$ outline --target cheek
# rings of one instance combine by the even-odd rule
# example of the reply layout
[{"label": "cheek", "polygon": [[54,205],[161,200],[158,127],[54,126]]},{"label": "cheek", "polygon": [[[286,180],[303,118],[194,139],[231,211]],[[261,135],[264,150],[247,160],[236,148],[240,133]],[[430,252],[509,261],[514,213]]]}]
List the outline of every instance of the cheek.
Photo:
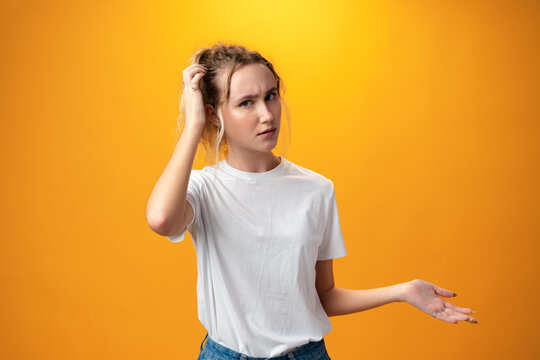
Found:
[{"label": "cheek", "polygon": [[277,100],[274,102],[273,103],[274,108],[275,108],[281,112],[281,108],[282,106],[281,101]]},{"label": "cheek", "polygon": [[275,105],[275,111],[276,117],[279,118],[275,120],[280,120],[281,116],[282,108],[281,110],[281,105],[278,101]]},{"label": "cheek", "polygon": [[252,133],[257,124],[254,121],[253,123],[249,121],[249,117],[246,117],[245,115],[232,112],[229,117],[226,121],[226,125],[225,130],[228,135],[238,140],[242,140],[246,134]]}]

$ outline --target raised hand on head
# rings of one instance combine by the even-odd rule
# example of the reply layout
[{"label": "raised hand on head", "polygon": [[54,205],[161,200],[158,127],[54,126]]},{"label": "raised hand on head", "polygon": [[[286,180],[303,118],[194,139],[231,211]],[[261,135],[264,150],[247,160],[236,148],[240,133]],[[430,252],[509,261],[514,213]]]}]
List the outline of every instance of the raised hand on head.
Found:
[{"label": "raised hand on head", "polygon": [[183,79],[182,110],[185,114],[186,121],[186,125],[193,125],[204,126],[206,116],[205,115],[204,104],[202,94],[200,90],[200,82],[202,78],[206,73],[206,68],[199,64],[192,64],[183,71]]}]

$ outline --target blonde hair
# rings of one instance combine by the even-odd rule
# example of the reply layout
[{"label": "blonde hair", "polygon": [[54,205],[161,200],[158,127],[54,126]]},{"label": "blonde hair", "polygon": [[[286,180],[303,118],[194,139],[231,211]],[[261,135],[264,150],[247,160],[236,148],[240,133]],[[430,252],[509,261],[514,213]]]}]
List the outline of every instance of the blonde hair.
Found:
[{"label": "blonde hair", "polygon": [[[205,163],[210,165],[214,159],[216,164],[223,158],[227,157],[227,144],[224,135],[223,117],[221,111],[221,105],[229,99],[231,78],[235,71],[248,64],[261,63],[268,67],[276,79],[277,91],[286,114],[288,135],[286,144],[280,152],[284,157],[290,141],[290,135],[291,131],[289,110],[282,96],[285,90],[283,82],[275,70],[273,65],[257,51],[249,50],[240,45],[219,42],[209,48],[200,48],[190,59],[190,64],[202,64],[206,69],[206,73],[199,83],[199,88],[202,94],[204,105],[208,104],[213,105],[222,126],[218,127],[206,116],[205,124],[202,130],[200,143],[203,147],[206,154]],[[180,114],[177,120],[177,132],[181,133],[185,125],[185,114],[183,94],[180,101]],[[219,89],[217,80],[222,71],[226,71],[226,82],[224,98],[220,99]]]}]

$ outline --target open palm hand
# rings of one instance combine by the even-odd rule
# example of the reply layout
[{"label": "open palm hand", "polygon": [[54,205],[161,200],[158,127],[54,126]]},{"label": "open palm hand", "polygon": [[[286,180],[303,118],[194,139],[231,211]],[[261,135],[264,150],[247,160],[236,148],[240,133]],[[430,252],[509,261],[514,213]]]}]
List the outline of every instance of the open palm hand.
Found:
[{"label": "open palm hand", "polygon": [[474,313],[471,309],[459,307],[452,304],[439,297],[438,295],[445,297],[453,297],[457,295],[454,292],[438,287],[428,282],[418,279],[416,279],[409,282],[404,295],[404,300],[422,311],[441,320],[456,324],[460,321],[467,321],[478,324],[475,318],[466,314]]}]

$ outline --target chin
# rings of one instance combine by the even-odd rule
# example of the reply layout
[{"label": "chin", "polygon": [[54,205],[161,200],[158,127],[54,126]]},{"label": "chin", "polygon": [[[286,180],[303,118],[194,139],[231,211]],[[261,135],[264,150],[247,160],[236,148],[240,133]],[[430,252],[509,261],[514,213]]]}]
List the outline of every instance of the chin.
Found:
[{"label": "chin", "polygon": [[276,148],[277,144],[277,143],[270,145],[262,149],[261,151],[265,152],[269,152]]}]

